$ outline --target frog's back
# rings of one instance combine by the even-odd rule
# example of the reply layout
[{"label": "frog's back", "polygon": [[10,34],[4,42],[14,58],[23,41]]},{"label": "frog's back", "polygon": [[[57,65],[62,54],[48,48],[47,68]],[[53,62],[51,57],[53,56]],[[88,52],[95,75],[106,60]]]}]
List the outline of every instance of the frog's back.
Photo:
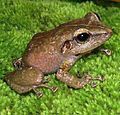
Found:
[{"label": "frog's back", "polygon": [[55,34],[55,30],[51,30],[47,32],[39,33],[35,34],[32,39],[28,45],[28,46],[22,58],[22,60],[25,65],[25,66],[29,66],[36,67],[42,71],[42,72],[46,74],[47,73],[55,72],[55,71],[60,68],[59,67],[62,62],[63,58],[62,56],[56,47],[57,47],[57,45],[54,41],[55,38],[52,38],[55,36],[52,34]]}]

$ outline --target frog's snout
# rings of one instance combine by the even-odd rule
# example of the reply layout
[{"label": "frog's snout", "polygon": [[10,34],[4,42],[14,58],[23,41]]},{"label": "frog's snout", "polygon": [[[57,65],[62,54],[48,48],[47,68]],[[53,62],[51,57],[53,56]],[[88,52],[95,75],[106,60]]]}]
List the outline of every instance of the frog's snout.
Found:
[{"label": "frog's snout", "polygon": [[107,28],[107,32],[111,35],[112,35],[113,31],[111,28]]}]

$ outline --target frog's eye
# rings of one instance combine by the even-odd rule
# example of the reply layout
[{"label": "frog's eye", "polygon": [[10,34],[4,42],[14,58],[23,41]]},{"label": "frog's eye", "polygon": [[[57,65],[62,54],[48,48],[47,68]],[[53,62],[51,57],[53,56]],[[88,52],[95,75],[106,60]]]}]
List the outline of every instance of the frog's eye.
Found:
[{"label": "frog's eye", "polygon": [[89,20],[87,21],[93,21],[91,22],[98,21],[99,23],[100,19],[100,18],[98,14],[94,12],[91,12],[87,14],[86,13],[85,18]]},{"label": "frog's eye", "polygon": [[90,37],[90,34],[88,33],[80,33],[82,34],[77,34],[79,35],[75,36],[75,39],[77,42],[78,43],[86,42]]},{"label": "frog's eye", "polygon": [[98,20],[101,20],[100,16],[96,13],[94,14],[97,16]]}]

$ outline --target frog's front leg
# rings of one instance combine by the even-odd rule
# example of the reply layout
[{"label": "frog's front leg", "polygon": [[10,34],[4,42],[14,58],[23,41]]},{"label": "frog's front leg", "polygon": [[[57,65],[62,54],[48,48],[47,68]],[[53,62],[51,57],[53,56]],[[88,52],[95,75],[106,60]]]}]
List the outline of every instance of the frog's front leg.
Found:
[{"label": "frog's front leg", "polygon": [[77,77],[73,77],[75,76],[69,74],[68,72],[71,67],[77,59],[76,57],[71,57],[73,58],[68,59],[65,61],[63,63],[60,67],[60,68],[57,73],[56,76],[58,77],[56,78],[63,82],[67,84],[69,86],[77,89],[78,88],[82,88],[83,87],[91,81],[91,77],[88,75],[82,77],[81,79]]},{"label": "frog's front leg", "polygon": [[111,56],[112,55],[112,51],[109,49],[104,48],[100,47],[96,48],[98,49],[93,50],[94,53],[102,52],[104,54],[108,56]]},{"label": "frog's front leg", "polygon": [[[70,69],[74,62],[73,60],[73,62],[70,60],[68,60],[64,62],[61,66],[56,75],[59,80],[65,83],[70,87],[77,89],[82,88],[86,85],[93,82],[92,81],[92,80],[96,80],[103,81],[103,77],[100,76],[96,78],[92,78],[89,74],[85,74],[80,78],[76,76],[76,77],[72,75],[71,76],[69,72],[68,74],[69,69]],[[94,86],[93,85],[93,84],[90,84],[94,87],[97,86],[96,85],[95,83]]]},{"label": "frog's front leg", "polygon": [[102,48],[99,50],[104,53],[108,56],[111,56],[112,52],[110,49],[106,49]]},{"label": "frog's front leg", "polygon": [[91,77],[89,76],[83,76],[83,78],[79,79],[81,78],[74,77],[74,76],[69,74],[69,73],[63,71],[65,70],[60,69],[57,73],[57,78],[61,81],[65,83],[70,87],[72,87],[76,89],[81,88],[82,88],[89,83],[90,83],[91,79]]}]

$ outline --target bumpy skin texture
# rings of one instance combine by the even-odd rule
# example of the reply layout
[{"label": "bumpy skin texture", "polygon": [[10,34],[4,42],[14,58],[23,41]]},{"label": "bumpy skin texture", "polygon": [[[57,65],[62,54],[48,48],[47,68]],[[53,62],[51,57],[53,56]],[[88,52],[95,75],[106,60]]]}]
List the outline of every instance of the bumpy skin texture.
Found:
[{"label": "bumpy skin texture", "polygon": [[[73,76],[68,73],[68,72],[71,67],[76,61],[78,59],[84,55],[90,52],[101,45],[111,36],[112,30],[110,29],[100,22],[99,17],[94,13],[88,13],[84,18],[80,19],[76,19],[76,20],[65,23],[59,26],[54,29],[47,32],[39,33],[35,34],[30,42],[27,47],[20,61],[20,65],[22,65],[20,68],[9,74],[5,77],[5,79],[12,88],[19,93],[22,93],[27,92],[37,87],[37,86],[40,87],[40,84],[43,84],[44,75],[55,72],[57,72],[56,75],[59,80],[65,83],[69,86],[75,88],[81,88],[85,85],[90,82],[91,78],[91,77],[86,75],[83,79],[80,79]],[[32,71],[28,71],[32,66]],[[31,72],[35,70],[34,74]],[[26,71],[25,73],[22,71]],[[39,79],[38,81],[36,80]]]}]

